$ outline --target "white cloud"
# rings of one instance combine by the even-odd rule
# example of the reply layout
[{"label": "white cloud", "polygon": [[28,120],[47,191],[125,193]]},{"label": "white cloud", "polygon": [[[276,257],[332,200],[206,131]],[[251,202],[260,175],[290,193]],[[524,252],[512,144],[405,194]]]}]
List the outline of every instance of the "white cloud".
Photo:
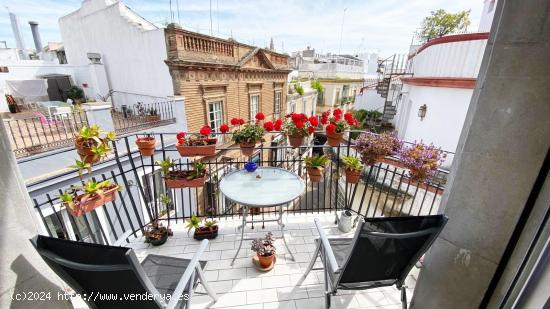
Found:
[{"label": "white cloud", "polygon": [[[232,34],[238,41],[263,46],[268,45],[270,37],[274,37],[276,48],[280,50],[283,44],[286,52],[304,49],[308,44],[324,52],[337,52],[340,48],[340,32],[343,16],[344,22],[341,49],[341,53],[353,53],[369,50],[379,50],[384,54],[407,51],[412,35],[423,19],[430,11],[442,8],[451,11],[471,9],[472,26],[470,30],[476,30],[483,4],[481,0],[382,0],[367,0],[337,1],[321,0],[313,1],[293,0],[264,0],[248,1],[226,0],[212,0],[212,23],[214,35],[226,37]],[[27,46],[32,46],[32,38],[28,29],[28,20],[39,21],[43,43],[60,40],[57,24],[58,18],[71,12],[79,7],[80,0],[55,1],[51,0],[19,0],[0,2],[3,5],[8,5],[12,11],[18,14],[24,30]],[[210,0],[179,0],[179,14],[181,22],[185,28],[210,34]],[[169,20],[169,1],[126,0],[125,3],[148,20],[158,23]],[[0,20],[0,40],[7,40],[9,45],[13,45],[13,41],[8,17],[6,13]],[[172,0],[172,7],[177,22],[176,0]]]}]

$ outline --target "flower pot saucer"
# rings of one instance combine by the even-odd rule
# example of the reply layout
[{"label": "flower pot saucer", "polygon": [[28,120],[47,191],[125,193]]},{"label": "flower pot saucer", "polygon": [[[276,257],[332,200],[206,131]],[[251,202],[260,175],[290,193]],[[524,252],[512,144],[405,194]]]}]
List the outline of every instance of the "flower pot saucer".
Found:
[{"label": "flower pot saucer", "polygon": [[252,257],[252,261],[255,268],[259,271],[263,272],[267,272],[271,270],[274,266],[276,262],[277,257],[275,256],[271,265],[267,268],[262,268],[259,262],[257,255],[255,255]]}]

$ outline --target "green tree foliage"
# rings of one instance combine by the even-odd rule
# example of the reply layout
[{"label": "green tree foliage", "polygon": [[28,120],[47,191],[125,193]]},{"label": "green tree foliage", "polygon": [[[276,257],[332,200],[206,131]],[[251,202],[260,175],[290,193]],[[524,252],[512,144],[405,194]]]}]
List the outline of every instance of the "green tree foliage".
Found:
[{"label": "green tree foliage", "polygon": [[436,11],[432,11],[430,16],[426,17],[423,21],[420,31],[420,37],[426,42],[432,39],[444,36],[444,35],[459,31],[466,30],[471,22],[469,17],[470,13],[470,10],[453,13],[448,12],[442,9]]}]

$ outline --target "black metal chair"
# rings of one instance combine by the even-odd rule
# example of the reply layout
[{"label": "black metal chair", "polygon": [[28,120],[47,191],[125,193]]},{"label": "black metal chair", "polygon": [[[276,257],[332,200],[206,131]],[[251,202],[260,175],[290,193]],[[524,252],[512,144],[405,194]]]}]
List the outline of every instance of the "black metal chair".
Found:
[{"label": "black metal chair", "polygon": [[428,216],[375,218],[362,219],[353,238],[327,238],[317,218],[315,223],[320,238],[315,240],[317,244],[313,258],[308,268],[297,284],[300,285],[313,268],[319,255],[323,264],[325,283],[325,308],[331,308],[331,295],[335,295],[339,289],[346,290],[361,290],[395,285],[401,292],[401,300],[403,309],[407,308],[406,286],[404,284],[406,278],[412,268],[419,259],[427,250],[435,240],[449,219],[443,215]]},{"label": "black metal chair", "polygon": [[133,250],[129,248],[71,241],[39,235],[30,240],[44,260],[76,293],[80,294],[85,302],[92,308],[102,309],[113,308],[121,309],[160,308],[186,308],[190,302],[193,289],[197,284],[197,278],[215,302],[218,298],[206,281],[202,269],[207,263],[198,260],[208,244],[208,240],[203,240],[198,250],[191,260],[157,255],[148,255],[140,264]]}]

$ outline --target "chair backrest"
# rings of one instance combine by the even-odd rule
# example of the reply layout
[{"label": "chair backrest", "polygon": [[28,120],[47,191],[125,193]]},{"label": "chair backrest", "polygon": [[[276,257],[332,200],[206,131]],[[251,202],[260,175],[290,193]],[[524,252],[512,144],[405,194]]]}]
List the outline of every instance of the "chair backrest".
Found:
[{"label": "chair backrest", "polygon": [[[106,308],[144,308],[162,308],[165,302],[146,298],[146,294],[159,296],[157,291],[145,274],[131,248],[109,246],[71,241],[39,235],[31,240],[37,251],[48,265],[77,293],[87,296],[82,298],[93,308],[101,309]],[[140,298],[132,300],[126,298],[131,296]]]},{"label": "chair backrest", "polygon": [[368,218],[361,222],[356,232],[352,248],[340,274],[338,284],[350,286],[361,286],[361,283],[378,282],[380,286],[384,282],[401,286],[409,272],[418,260],[435,240],[448,220],[445,215],[436,215],[432,216],[391,217],[383,218]]}]

